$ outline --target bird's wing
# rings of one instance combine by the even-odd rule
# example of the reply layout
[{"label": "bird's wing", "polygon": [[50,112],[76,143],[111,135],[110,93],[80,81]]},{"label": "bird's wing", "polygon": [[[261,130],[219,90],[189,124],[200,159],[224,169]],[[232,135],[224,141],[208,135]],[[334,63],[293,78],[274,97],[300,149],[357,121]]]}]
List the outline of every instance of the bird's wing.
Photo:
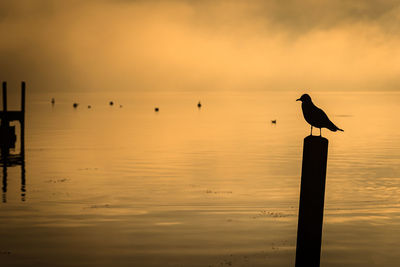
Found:
[{"label": "bird's wing", "polygon": [[326,114],[323,110],[317,107],[316,106],[315,113],[315,117],[318,122],[320,122],[321,127],[324,127],[329,129],[333,131],[335,131],[338,129],[330,120]]},{"label": "bird's wing", "polygon": [[315,106],[314,114],[316,119],[321,122],[329,120],[328,116],[326,114],[323,110]]}]

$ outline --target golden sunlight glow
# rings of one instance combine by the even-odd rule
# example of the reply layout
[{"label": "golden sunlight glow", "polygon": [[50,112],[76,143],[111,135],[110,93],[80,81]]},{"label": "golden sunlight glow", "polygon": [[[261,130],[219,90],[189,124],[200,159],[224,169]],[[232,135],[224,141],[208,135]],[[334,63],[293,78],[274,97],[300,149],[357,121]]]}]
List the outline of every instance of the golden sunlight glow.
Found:
[{"label": "golden sunlight glow", "polygon": [[2,80],[18,80],[23,77],[32,82],[35,90],[108,90],[117,82],[120,89],[133,91],[154,90],[217,90],[245,88],[251,89],[278,90],[295,89],[299,87],[323,90],[397,90],[399,83],[400,39],[398,33],[400,8],[392,1],[352,1],[352,3],[333,1],[293,1],[289,4],[278,1],[220,1],[70,1],[66,2],[46,0],[37,6],[34,1],[28,0],[21,2],[3,2],[0,6],[4,12],[0,28],[0,34],[7,37],[0,44],[1,63],[0,67]]}]

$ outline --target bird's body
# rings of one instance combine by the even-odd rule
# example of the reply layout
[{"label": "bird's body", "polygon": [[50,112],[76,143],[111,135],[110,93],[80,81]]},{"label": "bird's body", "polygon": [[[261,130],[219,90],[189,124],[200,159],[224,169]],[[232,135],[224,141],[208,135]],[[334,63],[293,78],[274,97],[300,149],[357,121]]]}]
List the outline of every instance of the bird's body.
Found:
[{"label": "bird's body", "polygon": [[323,110],[322,110],[316,106],[314,104],[311,99],[311,98],[308,94],[304,94],[301,98],[297,99],[297,101],[302,101],[302,107],[303,115],[305,119],[311,126],[311,136],[312,134],[312,127],[315,127],[320,129],[320,136],[321,134],[321,128],[326,128],[334,132],[338,130],[343,132],[343,130],[339,128],[334,124],[333,124]]}]

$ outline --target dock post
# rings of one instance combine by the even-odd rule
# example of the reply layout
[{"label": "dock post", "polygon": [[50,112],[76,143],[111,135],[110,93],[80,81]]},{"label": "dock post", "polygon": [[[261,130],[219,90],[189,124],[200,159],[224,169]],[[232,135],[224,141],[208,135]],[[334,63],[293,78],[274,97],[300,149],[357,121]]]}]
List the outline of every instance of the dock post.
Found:
[{"label": "dock post", "polygon": [[5,128],[9,126],[9,121],[7,119],[7,83],[3,81],[2,86],[3,110],[3,115],[1,119],[1,126]]},{"label": "dock post", "polygon": [[301,182],[299,210],[295,267],[319,267],[321,251],[324,204],[326,175],[328,144],[328,139],[318,136],[313,136],[309,135],[304,139],[303,156]]},{"label": "dock post", "polygon": [[25,93],[26,85],[25,81],[22,81],[21,84],[21,111],[20,130],[20,151],[21,155],[24,155],[24,147],[25,149],[24,142],[25,122]]},{"label": "dock post", "polygon": [[26,159],[22,158],[21,169],[21,201],[25,201],[26,199],[26,185],[25,168],[25,160]]},{"label": "dock post", "polygon": [[3,162],[3,173],[2,190],[2,202],[5,203],[7,202],[7,169],[6,162]]},{"label": "dock post", "polygon": [[22,160],[21,167],[21,201],[25,201],[26,197],[26,188],[25,169],[25,157],[24,159],[25,153],[24,154],[25,148],[24,142],[25,124],[25,97],[26,85],[25,81],[21,81],[21,111],[20,132],[20,152]]},{"label": "dock post", "polygon": [[3,100],[2,98],[3,102],[3,111],[7,111],[7,84],[8,83],[4,82],[2,84],[2,94]]},{"label": "dock post", "polygon": [[[7,202],[6,194],[7,192],[7,163],[8,147],[7,149],[2,144],[1,149],[1,158],[3,166],[3,174],[2,195],[2,201],[3,203]],[[8,122],[6,118],[7,110],[7,83],[3,81],[2,86],[2,93],[3,111],[1,119],[1,123],[0,128],[1,126],[2,136],[4,133],[4,129],[7,128]]]}]

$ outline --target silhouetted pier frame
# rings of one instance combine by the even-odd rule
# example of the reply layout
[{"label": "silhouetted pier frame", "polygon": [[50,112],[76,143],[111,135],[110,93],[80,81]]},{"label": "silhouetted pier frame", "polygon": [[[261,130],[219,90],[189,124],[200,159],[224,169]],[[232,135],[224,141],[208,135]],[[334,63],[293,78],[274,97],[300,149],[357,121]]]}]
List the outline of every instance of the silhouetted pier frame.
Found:
[{"label": "silhouetted pier frame", "polygon": [[[7,107],[7,82],[2,82],[2,95],[3,109],[0,113],[1,124],[0,125],[0,132],[1,164],[3,168],[3,176],[2,193],[3,191],[2,201],[7,202],[6,194],[7,192],[7,167],[21,165],[21,200],[25,201],[26,184],[25,177],[25,145],[24,141],[25,131],[25,90],[26,86],[24,81],[21,84],[21,111],[9,111]],[[10,154],[10,149],[15,147],[16,140],[15,126],[10,126],[10,122],[13,122],[17,120],[20,124],[20,150],[18,154]]]},{"label": "silhouetted pier frame", "polygon": [[320,261],[321,249],[325,191],[328,143],[328,139],[318,136],[313,136],[309,135],[304,139],[303,156],[301,180],[300,199],[299,208],[297,237],[296,256],[295,267],[320,267]]}]

